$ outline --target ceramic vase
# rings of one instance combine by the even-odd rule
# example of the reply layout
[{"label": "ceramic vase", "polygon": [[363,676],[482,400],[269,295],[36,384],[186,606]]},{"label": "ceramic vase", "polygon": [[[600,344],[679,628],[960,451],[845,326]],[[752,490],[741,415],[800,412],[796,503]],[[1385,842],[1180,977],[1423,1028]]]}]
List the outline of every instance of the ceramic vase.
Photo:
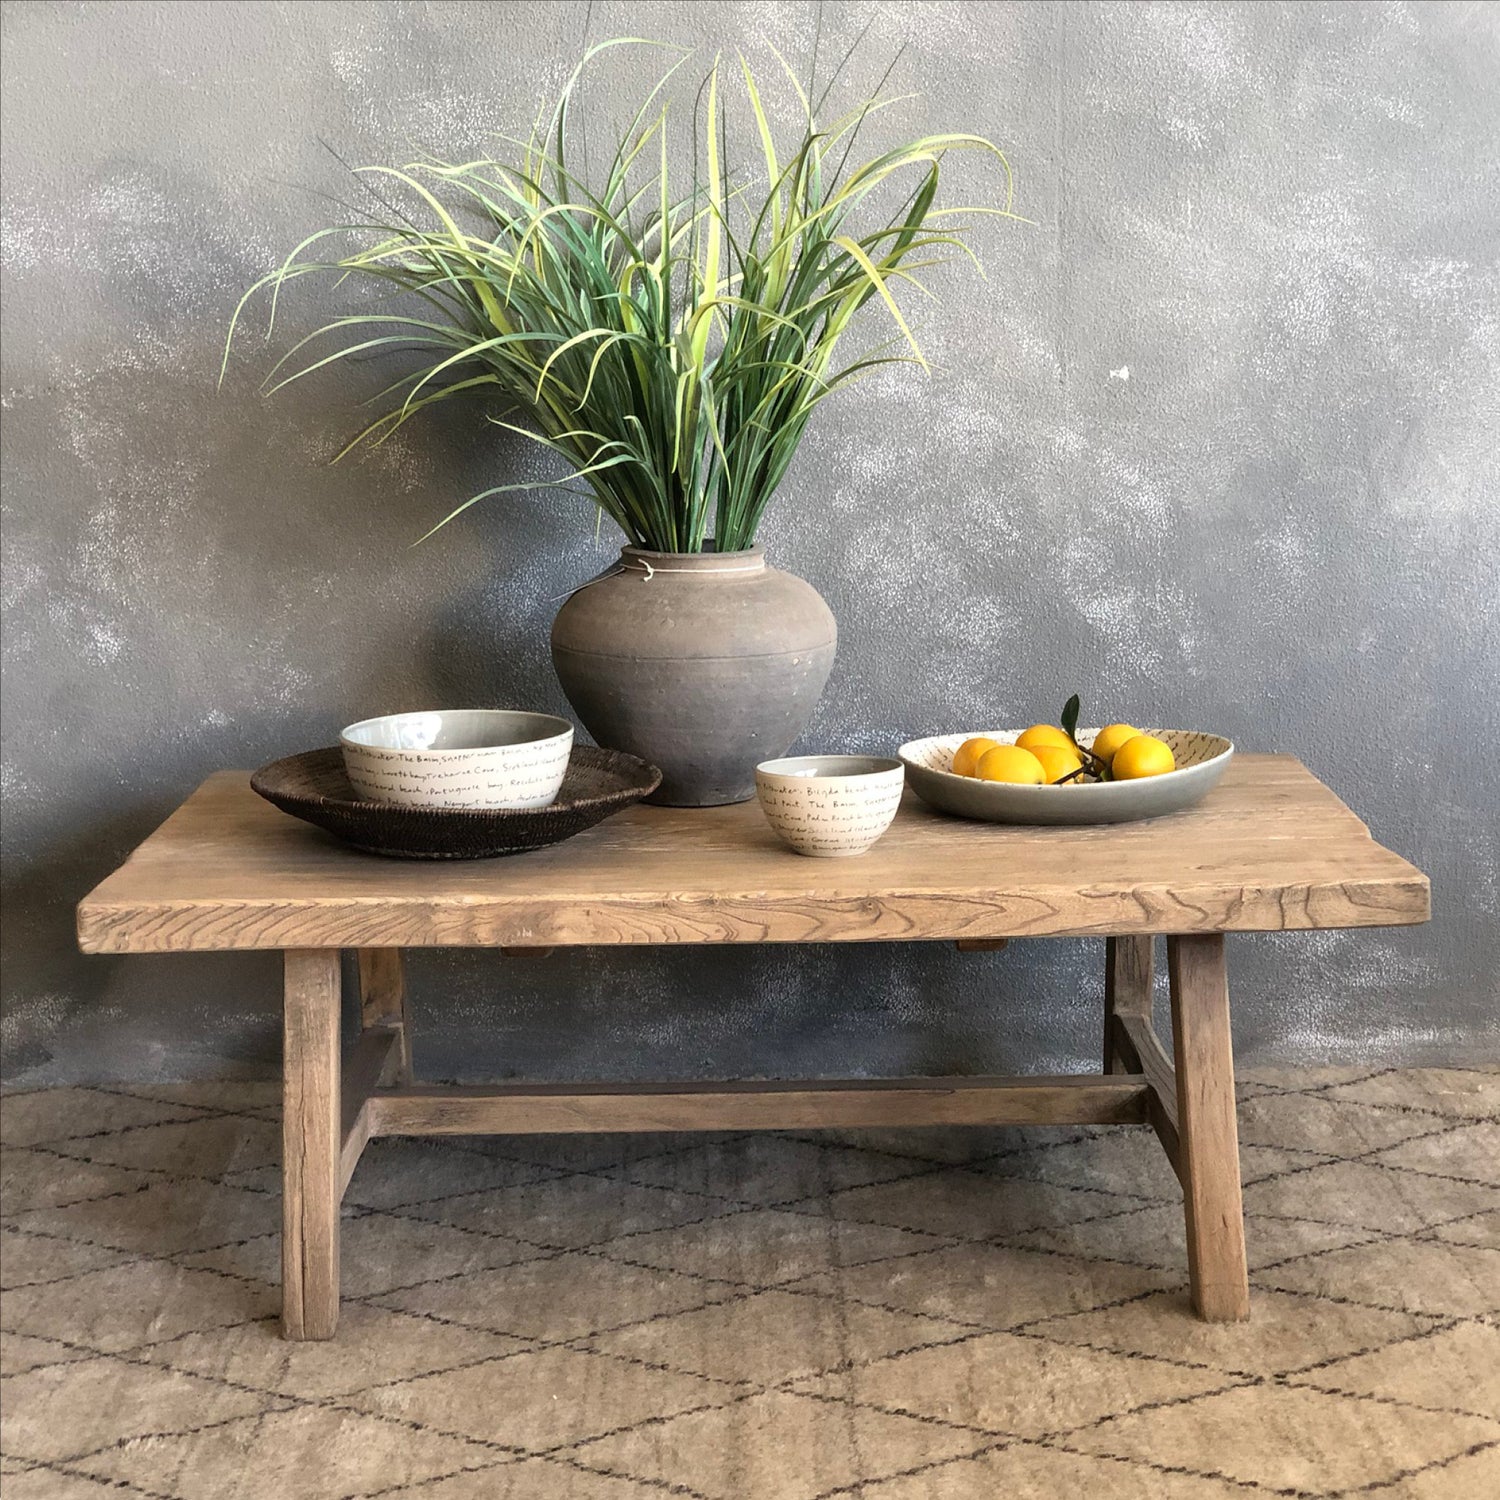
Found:
[{"label": "ceramic vase", "polygon": [[756,763],[784,755],[806,724],[821,695],[834,659],[838,629],[831,612],[813,586],[768,564],[760,547],[735,552],[665,553],[625,547],[617,567],[574,593],[556,616],[550,641],[557,675],[578,717],[599,744],[632,753],[662,768],[663,783],[651,802],[691,807],[738,802],[754,796]]}]

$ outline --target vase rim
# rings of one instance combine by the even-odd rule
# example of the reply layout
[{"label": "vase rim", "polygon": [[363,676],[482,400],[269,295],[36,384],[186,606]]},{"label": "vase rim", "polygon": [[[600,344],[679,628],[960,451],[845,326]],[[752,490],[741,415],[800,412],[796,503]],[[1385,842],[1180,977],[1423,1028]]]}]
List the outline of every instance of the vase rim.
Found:
[{"label": "vase rim", "polygon": [[621,549],[621,568],[649,575],[658,572],[717,573],[721,574],[734,573],[746,574],[763,572],[766,567],[764,552],[759,546],[724,553],[708,550],[697,552],[670,552],[624,545]]},{"label": "vase rim", "polygon": [[757,544],[748,548],[722,552],[715,549],[710,538],[700,551],[667,551],[629,545],[621,546],[622,555],[650,557],[744,559],[764,555],[764,548]]}]

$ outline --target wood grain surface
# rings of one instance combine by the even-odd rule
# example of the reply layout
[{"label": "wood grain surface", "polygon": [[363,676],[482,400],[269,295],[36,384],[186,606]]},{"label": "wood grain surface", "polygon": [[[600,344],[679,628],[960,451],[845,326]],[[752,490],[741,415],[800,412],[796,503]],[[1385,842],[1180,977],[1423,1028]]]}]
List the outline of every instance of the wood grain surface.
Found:
[{"label": "wood grain surface", "polygon": [[841,860],[804,859],[780,845],[755,802],[703,810],[637,806],[561,845],[515,857],[475,862],[409,863],[360,854],[255,797],[243,771],[215,774],[79,907],[79,939],[84,951],[117,953],[284,948],[861,941],[1275,930],[1394,925],[1425,921],[1430,906],[1427,877],[1379,844],[1338,798],[1292,757],[1243,755],[1199,808],[1147,822],[1086,828],[1024,828],[970,822],[936,815],[909,795],[887,835],[865,856]]},{"label": "wood grain surface", "polygon": [[1105,1007],[1103,1033],[1103,1072],[1108,1073],[1140,1071],[1139,1067],[1131,1067],[1121,1055],[1115,1025],[1116,1019],[1130,1016],[1142,1018],[1148,1028],[1152,1023],[1153,1001],[1154,942],[1150,935],[1107,938],[1106,946]]},{"label": "wood grain surface", "polygon": [[1146,1120],[1149,1088],[1143,1076],[987,1077],[686,1083],[444,1086],[382,1090],[369,1096],[370,1135],[504,1134],[897,1127],[936,1125],[994,1125],[1139,1123]]},{"label": "wood grain surface", "polygon": [[1207,1321],[1237,1321],[1249,1318],[1249,1296],[1234,1088],[1229,1001],[1222,935],[1170,936],[1167,941],[1180,1143],[1176,1165],[1183,1188],[1192,1303]]},{"label": "wood grain surface", "polygon": [[397,1033],[397,1044],[386,1067],[396,1082],[406,1083],[412,1080],[412,1043],[403,955],[399,949],[361,949],[356,952],[360,991],[362,1028],[379,1027],[393,1028]]},{"label": "wood grain surface", "polygon": [[1149,1089],[1147,1117],[1158,1135],[1169,1161],[1180,1180],[1182,1172],[1177,1096],[1178,1087],[1173,1063],[1164,1050],[1148,1016],[1125,1012],[1114,1014],[1110,1024],[1116,1038],[1118,1054],[1125,1059],[1124,1072],[1140,1074],[1146,1078]]},{"label": "wood grain surface", "polygon": [[339,1205],[343,1190],[340,1079],[340,954],[315,950],[286,952],[284,964],[283,1195],[282,1273],[284,1334],[290,1339],[332,1339],[339,1312]]}]

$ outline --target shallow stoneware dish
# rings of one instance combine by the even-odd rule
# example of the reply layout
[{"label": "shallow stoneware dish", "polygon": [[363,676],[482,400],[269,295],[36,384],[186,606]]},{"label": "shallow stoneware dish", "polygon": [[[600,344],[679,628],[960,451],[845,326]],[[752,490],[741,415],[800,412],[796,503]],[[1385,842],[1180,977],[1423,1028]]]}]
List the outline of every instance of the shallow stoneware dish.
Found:
[{"label": "shallow stoneware dish", "polygon": [[360,798],[408,807],[493,808],[546,807],[557,797],[569,761],[574,731],[568,720],[546,714],[507,710],[472,709],[406,713],[369,719],[347,727],[341,736],[344,764],[352,787]]},{"label": "shallow stoneware dish", "polygon": [[[898,751],[915,792],[933,808],[962,817],[993,822],[1033,825],[1084,825],[1133,821],[1181,811],[1196,804],[1217,784],[1229,764],[1234,747],[1227,738],[1195,731],[1151,729],[1142,731],[1165,741],[1172,748],[1178,769],[1158,776],[1127,781],[1060,786],[1033,786],[984,781],[954,774],[950,769],[953,753],[971,735],[984,734],[1000,743],[1012,743],[1022,731],[974,731],[913,740]],[[1098,729],[1079,729],[1078,740],[1087,747]]]},{"label": "shallow stoneware dish", "polygon": [[559,794],[550,806],[521,809],[416,808],[360,799],[350,784],[338,746],[287,757],[264,766],[251,777],[251,788],[283,811],[323,829],[365,852],[401,859],[479,859],[521,853],[555,844],[586,830],[653,792],[661,781],[658,768],[622,752],[581,745],[573,750]]},{"label": "shallow stoneware dish", "polygon": [[901,799],[905,776],[901,761],[867,756],[830,755],[785,758],[763,762],[756,769],[757,793],[764,813],[777,835],[797,853],[817,857],[845,857],[863,854],[877,841],[893,820]]}]

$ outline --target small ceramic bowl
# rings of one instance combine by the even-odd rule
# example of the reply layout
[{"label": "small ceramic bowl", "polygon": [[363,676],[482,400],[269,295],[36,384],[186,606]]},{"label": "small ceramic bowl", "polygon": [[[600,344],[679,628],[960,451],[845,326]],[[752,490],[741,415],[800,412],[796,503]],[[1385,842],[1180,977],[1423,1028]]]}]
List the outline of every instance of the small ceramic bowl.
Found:
[{"label": "small ceramic bowl", "polygon": [[800,854],[819,857],[843,857],[864,854],[891,824],[901,800],[905,773],[900,760],[857,755],[830,755],[784,758],[761,763],[756,770],[757,795],[769,823],[782,840]]},{"label": "small ceramic bowl", "polygon": [[409,713],[372,718],[347,727],[340,736],[345,768],[351,786],[360,798],[410,807],[521,808],[550,806],[558,795],[571,754],[574,730],[569,721],[547,714],[505,710],[472,709]]}]

